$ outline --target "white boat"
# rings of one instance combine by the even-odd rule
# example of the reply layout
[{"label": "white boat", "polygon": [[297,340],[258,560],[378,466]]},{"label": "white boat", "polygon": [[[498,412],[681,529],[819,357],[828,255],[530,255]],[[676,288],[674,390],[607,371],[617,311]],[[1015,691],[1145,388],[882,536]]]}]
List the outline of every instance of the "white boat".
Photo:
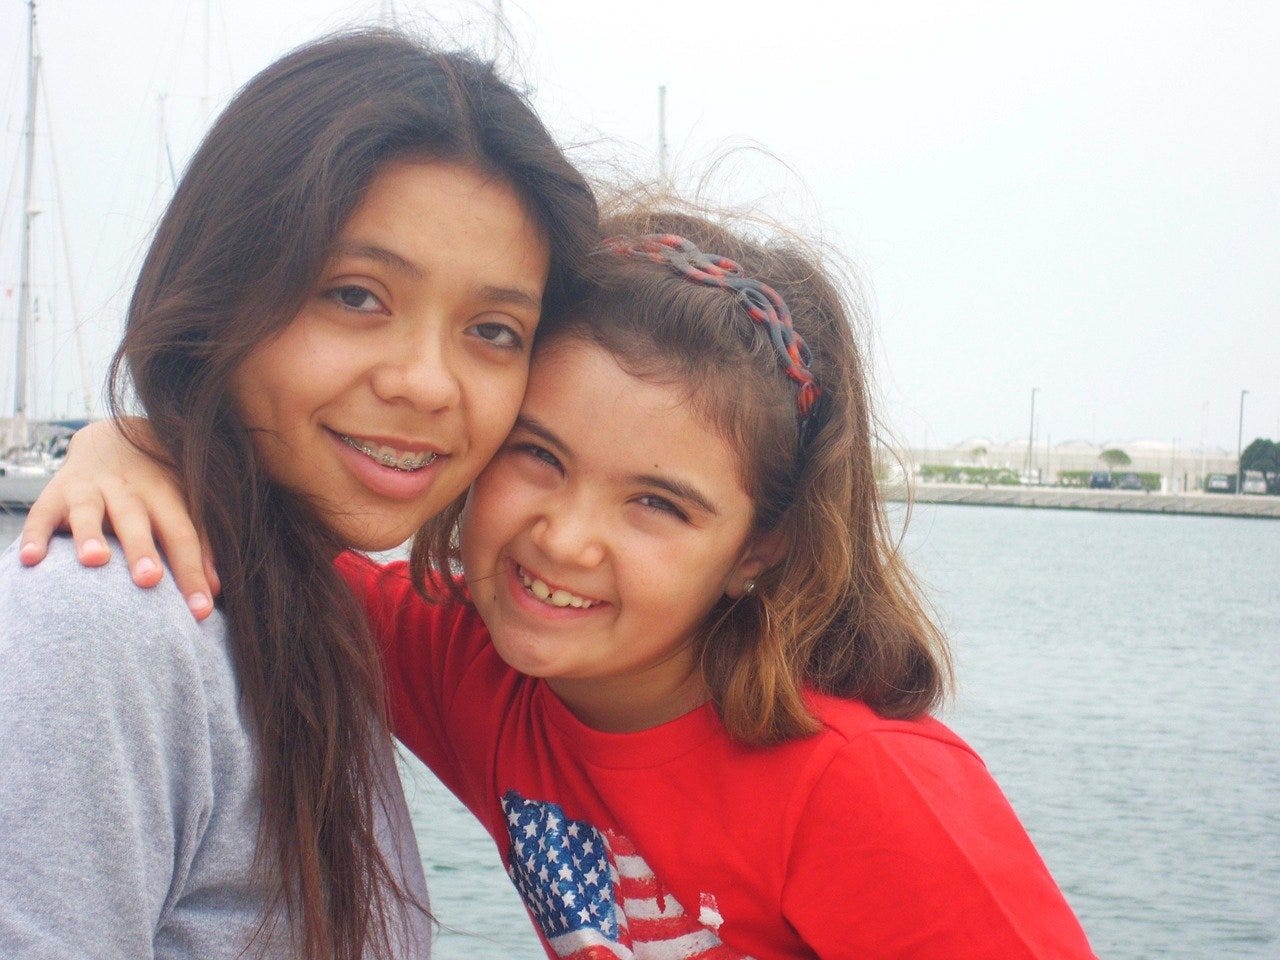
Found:
[{"label": "white boat", "polygon": [[27,510],[43,490],[53,475],[51,470],[40,464],[31,465],[0,462],[0,510]]},{"label": "white boat", "polygon": [[0,511],[25,510],[34,502],[64,460],[70,438],[87,421],[61,421],[30,424],[26,426],[27,443],[0,451]]}]

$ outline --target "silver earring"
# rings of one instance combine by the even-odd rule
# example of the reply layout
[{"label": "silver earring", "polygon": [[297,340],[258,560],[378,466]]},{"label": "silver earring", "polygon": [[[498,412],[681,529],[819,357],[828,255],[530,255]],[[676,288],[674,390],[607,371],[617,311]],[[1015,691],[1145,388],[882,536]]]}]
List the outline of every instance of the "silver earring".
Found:
[{"label": "silver earring", "polygon": [[745,581],[743,588],[743,596],[749,596],[754,592],[756,585],[754,579]]}]

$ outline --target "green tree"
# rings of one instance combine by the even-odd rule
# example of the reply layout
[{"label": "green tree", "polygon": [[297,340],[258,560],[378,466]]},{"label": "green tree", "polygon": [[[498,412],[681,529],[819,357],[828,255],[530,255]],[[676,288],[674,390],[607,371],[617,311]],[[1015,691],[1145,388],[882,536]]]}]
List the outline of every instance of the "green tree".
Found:
[{"label": "green tree", "polygon": [[1117,448],[1109,448],[1102,451],[1099,457],[1107,466],[1111,470],[1119,467],[1128,466],[1132,463],[1130,456],[1124,450]]},{"label": "green tree", "polygon": [[1240,471],[1258,471],[1262,473],[1266,481],[1268,492],[1275,493],[1280,492],[1280,443],[1263,438],[1255,438],[1242,452],[1240,460]]}]

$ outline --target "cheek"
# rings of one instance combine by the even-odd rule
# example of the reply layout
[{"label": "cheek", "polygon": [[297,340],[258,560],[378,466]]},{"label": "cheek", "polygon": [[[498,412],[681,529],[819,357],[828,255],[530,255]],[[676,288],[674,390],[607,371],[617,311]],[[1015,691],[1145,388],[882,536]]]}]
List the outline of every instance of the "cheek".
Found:
[{"label": "cheek", "polygon": [[292,412],[305,407],[320,385],[335,383],[335,370],[316,362],[315,351],[308,349],[311,338],[305,336],[305,326],[296,320],[277,336],[253,349],[240,364],[231,378],[231,393],[246,425],[257,426],[279,425]]},{"label": "cheek", "polygon": [[278,417],[273,411],[278,405],[277,391],[270,375],[271,367],[263,362],[261,351],[255,351],[241,363],[231,378],[231,396],[240,419],[246,427],[269,428]]},{"label": "cheek", "polygon": [[723,594],[733,564],[715,544],[704,545],[704,550],[688,543],[665,544],[661,549],[636,547],[628,553],[627,578],[651,603],[668,611],[684,610],[686,620],[699,621],[707,614]]},{"label": "cheek", "polygon": [[525,528],[531,515],[530,490],[508,461],[509,453],[500,454],[475,481],[468,494],[466,506],[460,519],[460,543],[464,564],[486,564]]},{"label": "cheek", "polygon": [[482,476],[472,487],[467,496],[466,505],[460,517],[458,530],[460,554],[465,571],[473,571],[483,564],[486,556],[493,552],[492,543],[496,538],[496,533],[485,520],[498,515],[486,506],[488,500],[484,492],[484,479]]},{"label": "cheek", "polygon": [[499,372],[487,371],[472,379],[473,389],[472,415],[470,426],[473,446],[483,449],[485,462],[492,457],[513,427],[524,397],[528,376],[527,363]]}]

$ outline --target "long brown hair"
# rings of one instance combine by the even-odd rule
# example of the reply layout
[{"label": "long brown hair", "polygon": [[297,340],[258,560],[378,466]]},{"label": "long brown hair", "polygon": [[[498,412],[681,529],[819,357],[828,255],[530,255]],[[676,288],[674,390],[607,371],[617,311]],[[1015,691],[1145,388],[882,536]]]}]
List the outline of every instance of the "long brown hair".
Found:
[{"label": "long brown hair", "polygon": [[[549,337],[578,337],[605,348],[632,376],[679,387],[739,454],[740,480],[756,508],[754,535],[774,537],[780,559],[756,579],[755,589],[743,599],[721,598],[695,638],[702,673],[729,733],[741,742],[764,745],[811,734],[820,726],[804,702],[805,687],[865,702],[884,717],[916,717],[938,706],[951,688],[949,649],[896,545],[875,483],[874,432],[867,366],[855,327],[861,321],[845,289],[824,269],[822,258],[791,237],[758,243],[700,216],[644,207],[605,220],[604,233],[626,237],[672,233],[690,240],[703,251],[736,260],[748,276],[773,286],[788,304],[795,328],[812,352],[811,368],[823,393],[801,440],[794,385],[784,376],[768,334],[750,320],[734,293],[693,283],[665,265],[598,254],[594,287]],[[420,575],[456,560],[442,525],[432,522],[418,548]]]},{"label": "long brown hair", "polygon": [[554,318],[573,295],[578,266],[596,235],[597,210],[591,190],[547,133],[523,96],[496,75],[491,65],[462,54],[436,51],[396,32],[359,30],[308,44],[274,63],[247,84],[217,121],[190,163],[154,237],[130,304],[126,334],[112,366],[115,410],[123,410],[128,380],[147,415],[162,457],[176,469],[194,517],[212,546],[223,584],[222,604],[242,699],[257,747],[262,807],[258,857],[274,905],[286,909],[297,952],[312,960],[349,960],[390,950],[391,902],[404,898],[378,848],[373,824],[382,776],[370,746],[387,733],[380,661],[359,608],[330,563],[344,546],[305,499],[275,484],[259,462],[227,387],[247,353],[291,322],[312,290],[336,236],[382,165],[403,155],[463,163],[510,182],[548,238],[552,261],[543,310]]}]

